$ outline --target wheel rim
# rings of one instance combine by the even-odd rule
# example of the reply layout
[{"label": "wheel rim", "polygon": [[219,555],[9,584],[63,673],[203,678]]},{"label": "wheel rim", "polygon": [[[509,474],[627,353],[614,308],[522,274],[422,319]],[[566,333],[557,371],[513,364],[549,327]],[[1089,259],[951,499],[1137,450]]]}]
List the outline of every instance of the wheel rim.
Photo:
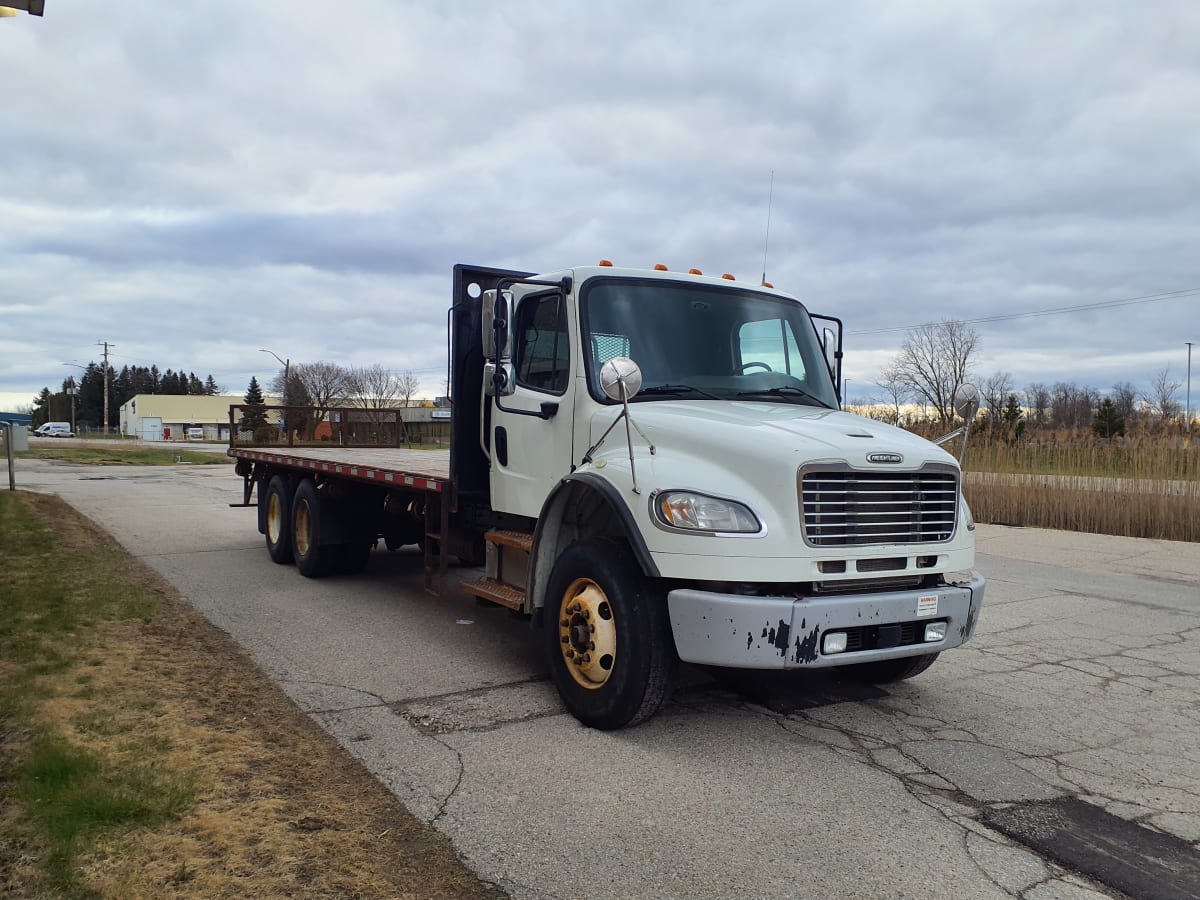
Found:
[{"label": "wheel rim", "polygon": [[268,536],[272,544],[278,544],[283,531],[282,512],[282,503],[278,493],[273,493],[269,496],[267,511],[267,520]]},{"label": "wheel rim", "polygon": [[294,542],[296,550],[301,556],[305,556],[309,553],[310,541],[310,510],[307,501],[299,501],[296,506],[295,513],[295,527]]},{"label": "wheel rim", "polygon": [[558,621],[559,642],[566,668],[576,683],[589,690],[599,689],[607,683],[613,671],[616,653],[616,629],[612,606],[602,588],[589,578],[579,578],[568,587],[560,601]]}]

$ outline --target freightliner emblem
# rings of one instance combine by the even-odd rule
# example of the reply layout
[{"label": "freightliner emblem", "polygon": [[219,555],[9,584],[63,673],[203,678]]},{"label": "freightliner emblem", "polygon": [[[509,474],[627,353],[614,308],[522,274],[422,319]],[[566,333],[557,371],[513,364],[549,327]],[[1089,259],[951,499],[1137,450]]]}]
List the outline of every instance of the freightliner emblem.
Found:
[{"label": "freightliner emblem", "polygon": [[893,453],[872,453],[867,455],[867,460],[872,463],[895,464],[902,463],[904,458],[901,454]]}]

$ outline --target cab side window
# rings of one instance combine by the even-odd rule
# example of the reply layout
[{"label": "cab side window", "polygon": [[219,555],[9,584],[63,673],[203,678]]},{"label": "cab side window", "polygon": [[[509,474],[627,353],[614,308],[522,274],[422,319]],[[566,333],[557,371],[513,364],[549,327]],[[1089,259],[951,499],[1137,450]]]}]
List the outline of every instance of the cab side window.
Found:
[{"label": "cab side window", "polygon": [[515,335],[514,362],[516,382],[520,386],[543,392],[560,395],[566,392],[569,376],[569,345],[566,318],[565,303],[558,293],[523,298],[518,306],[515,316]]}]

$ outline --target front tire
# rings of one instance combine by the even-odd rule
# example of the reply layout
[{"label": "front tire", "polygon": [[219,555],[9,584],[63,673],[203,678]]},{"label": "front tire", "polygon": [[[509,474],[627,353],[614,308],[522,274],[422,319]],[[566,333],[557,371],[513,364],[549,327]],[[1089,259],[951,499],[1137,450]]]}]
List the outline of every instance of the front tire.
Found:
[{"label": "front tire", "polygon": [[862,683],[877,684],[894,683],[912,678],[928,669],[938,659],[939,653],[918,656],[884,660],[839,667],[839,673],[845,678]]},{"label": "front tire", "polygon": [[267,550],[272,560],[278,564],[287,564],[293,562],[293,548],[291,536],[291,494],[287,481],[283,476],[275,475],[269,481],[265,495],[260,501],[265,505],[264,518],[264,532]]},{"label": "front tire", "polygon": [[592,540],[571,545],[557,560],[547,585],[544,637],[551,673],[566,707],[581,723],[604,731],[635,725],[653,715],[669,696],[678,662],[671,639],[665,598],[642,573],[626,543],[614,540]]},{"label": "front tire", "polygon": [[296,565],[302,575],[312,578],[318,578],[327,574],[336,563],[338,546],[322,544],[321,497],[313,481],[307,478],[298,485],[293,499],[291,513],[291,537]]}]

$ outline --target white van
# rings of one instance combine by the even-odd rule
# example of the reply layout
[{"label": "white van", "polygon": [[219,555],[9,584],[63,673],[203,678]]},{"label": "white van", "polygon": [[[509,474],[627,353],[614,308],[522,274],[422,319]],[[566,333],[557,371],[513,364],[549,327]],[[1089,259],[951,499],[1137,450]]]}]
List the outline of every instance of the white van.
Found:
[{"label": "white van", "polygon": [[185,432],[187,440],[192,441],[203,441],[205,437],[204,434],[204,429],[201,427],[188,427]]},{"label": "white van", "polygon": [[74,435],[69,423],[63,422],[47,422],[35,430],[33,433],[38,436],[45,437],[73,437]]}]

